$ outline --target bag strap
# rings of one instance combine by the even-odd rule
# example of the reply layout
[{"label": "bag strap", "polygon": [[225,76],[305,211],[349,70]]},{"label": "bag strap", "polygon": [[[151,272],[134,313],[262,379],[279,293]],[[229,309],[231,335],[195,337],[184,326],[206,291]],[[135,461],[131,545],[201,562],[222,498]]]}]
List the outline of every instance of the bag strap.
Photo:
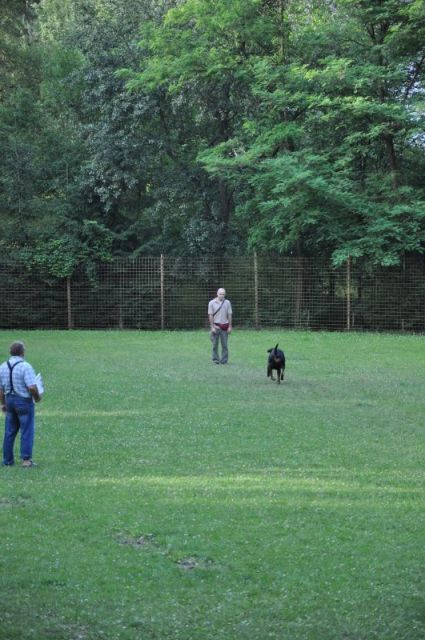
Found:
[{"label": "bag strap", "polygon": [[226,301],[227,300],[223,300],[223,301],[217,310],[213,313],[213,317],[215,317],[215,316],[221,309]]}]

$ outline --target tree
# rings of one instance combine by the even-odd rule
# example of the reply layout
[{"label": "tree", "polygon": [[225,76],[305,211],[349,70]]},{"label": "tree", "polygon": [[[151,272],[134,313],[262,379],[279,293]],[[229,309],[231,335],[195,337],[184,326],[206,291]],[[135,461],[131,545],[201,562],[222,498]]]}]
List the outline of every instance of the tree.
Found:
[{"label": "tree", "polygon": [[212,3],[201,0],[189,0],[168,12],[162,24],[150,24],[143,39],[149,52],[142,73],[131,81],[132,88],[162,89],[185,105],[195,125],[189,133],[195,161],[200,161],[225,197],[220,220],[227,226],[235,210],[243,228],[250,221],[249,245],[260,249],[331,254],[337,264],[348,256],[364,256],[382,263],[393,263],[404,251],[422,251],[424,239],[424,193],[417,183],[423,164],[422,138],[415,138],[415,132],[423,127],[423,113],[417,104],[423,93],[423,10],[419,2],[396,0],[316,2],[301,8],[294,2],[280,0]]},{"label": "tree", "polygon": [[[0,97],[0,146],[0,212],[5,222],[0,230],[0,245],[3,255],[41,262],[56,272],[68,272],[71,265],[85,264],[88,270],[95,256],[151,254],[235,254],[251,250],[331,256],[337,265],[351,255],[390,265],[406,253],[424,250],[424,126],[425,10],[422,0],[310,0],[301,4],[293,0],[121,0],[13,0],[0,6]],[[97,244],[97,231],[105,241]]]},{"label": "tree", "polygon": [[416,132],[423,129],[423,109],[418,108],[418,100],[422,100],[424,63],[422,31],[418,28],[418,3],[396,1],[356,2],[348,0],[322,7],[324,20],[294,20],[287,9],[291,25],[285,57],[278,53],[255,61],[252,94],[257,100],[257,109],[248,116],[234,138],[204,154],[203,159],[209,171],[220,175],[228,174],[244,193],[244,201],[238,210],[241,217],[253,219],[249,243],[263,249],[292,250],[331,253],[337,264],[350,256],[364,256],[384,264],[396,262],[405,251],[422,251],[424,247],[424,190],[418,187],[417,177],[423,168],[423,139],[415,137]]},{"label": "tree", "polygon": [[[258,2],[235,0],[221,0],[212,4],[204,0],[189,0],[168,11],[163,21],[148,23],[143,30],[141,45],[148,54],[141,60],[142,72],[132,74],[129,86],[134,90],[155,92],[164,105],[162,112],[166,129],[171,132],[169,154],[174,165],[183,167],[192,174],[192,182],[198,184],[198,200],[202,205],[198,214],[193,215],[191,222],[195,230],[205,234],[204,248],[210,252],[221,254],[238,250],[246,233],[245,229],[236,225],[233,216],[236,195],[232,184],[221,174],[206,173],[198,158],[201,152],[227,142],[241,125],[241,114],[248,108],[249,90],[250,58],[263,49],[262,40],[269,27],[267,21],[254,22]],[[176,122],[179,128],[170,128]]]}]

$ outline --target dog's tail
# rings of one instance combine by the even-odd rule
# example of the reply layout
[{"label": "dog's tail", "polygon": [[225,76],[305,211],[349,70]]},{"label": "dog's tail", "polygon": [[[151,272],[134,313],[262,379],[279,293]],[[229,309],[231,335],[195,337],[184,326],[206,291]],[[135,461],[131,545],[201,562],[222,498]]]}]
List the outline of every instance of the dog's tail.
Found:
[{"label": "dog's tail", "polygon": [[275,354],[276,352],[278,347],[278,343],[277,343],[274,349]]}]

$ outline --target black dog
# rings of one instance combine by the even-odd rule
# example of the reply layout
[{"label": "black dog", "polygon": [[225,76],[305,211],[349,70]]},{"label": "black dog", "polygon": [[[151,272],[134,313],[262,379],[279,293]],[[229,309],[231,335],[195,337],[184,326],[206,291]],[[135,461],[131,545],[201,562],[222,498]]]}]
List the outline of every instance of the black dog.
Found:
[{"label": "black dog", "polygon": [[269,355],[268,359],[267,370],[267,377],[271,377],[272,380],[274,380],[273,374],[273,370],[277,370],[277,381],[280,385],[280,381],[284,379],[285,361],[285,356],[283,351],[277,348],[278,344],[273,348],[268,350]]}]

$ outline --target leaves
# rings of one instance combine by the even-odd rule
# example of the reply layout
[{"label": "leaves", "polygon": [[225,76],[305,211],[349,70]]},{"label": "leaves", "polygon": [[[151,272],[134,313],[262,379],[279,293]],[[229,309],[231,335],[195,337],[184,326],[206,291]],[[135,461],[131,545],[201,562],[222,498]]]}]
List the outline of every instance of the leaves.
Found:
[{"label": "leaves", "polygon": [[[1,60],[0,83],[0,143],[4,152],[0,160],[0,211],[5,221],[0,231],[0,245],[5,255],[36,247],[50,273],[64,273],[80,265],[90,269],[95,255],[104,260],[110,255],[242,253],[251,249],[332,256],[336,264],[349,254],[385,264],[397,260],[405,252],[424,251],[424,127],[425,17],[423,3],[415,0],[364,3],[353,0],[321,1],[302,6],[294,0],[181,0],[127,0],[126,4],[116,0],[42,0],[36,4],[15,0],[0,9]],[[106,234],[98,246],[96,237],[100,229]],[[83,236],[89,229],[97,231],[88,239]]]}]

